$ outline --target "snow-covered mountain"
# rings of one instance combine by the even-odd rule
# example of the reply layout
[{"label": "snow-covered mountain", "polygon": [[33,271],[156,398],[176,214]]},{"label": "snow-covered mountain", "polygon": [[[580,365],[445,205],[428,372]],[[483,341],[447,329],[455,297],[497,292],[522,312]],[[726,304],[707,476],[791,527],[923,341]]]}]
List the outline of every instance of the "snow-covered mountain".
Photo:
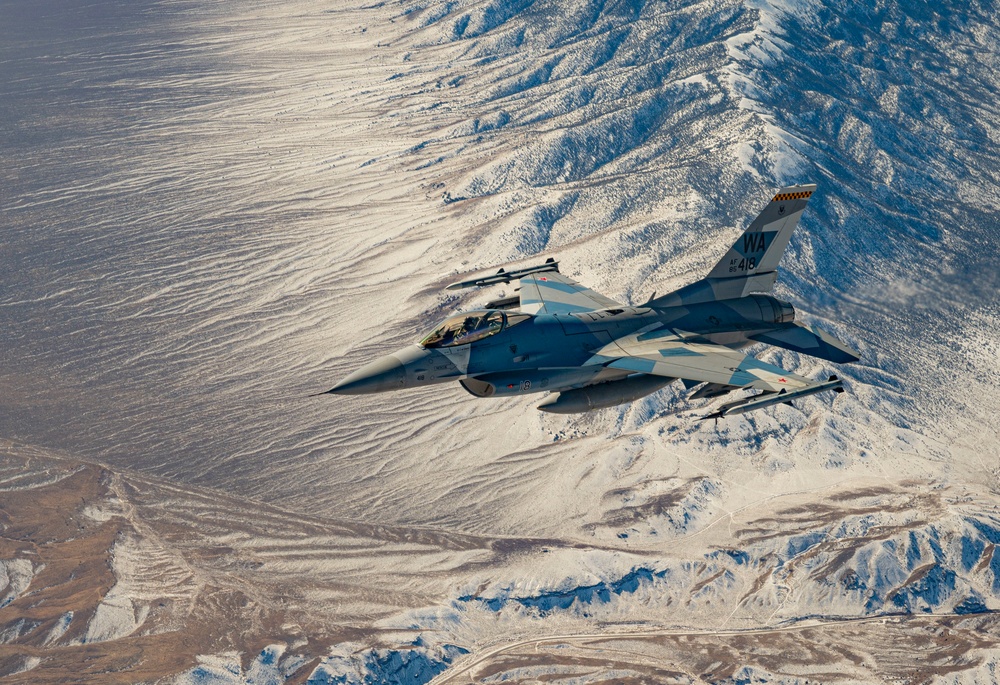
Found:
[{"label": "snow-covered mountain", "polygon": [[[994,611],[1000,607],[998,323],[998,22],[992,5],[760,1],[618,2],[415,0],[359,5],[293,0],[267,4],[109,1],[100,3],[12,3],[0,23],[2,191],[0,435],[15,441],[5,457],[3,534],[0,667],[26,681],[58,679],[80,654],[171,644],[176,661],[92,661],[133,681],[173,675],[188,681],[428,682],[431,678],[636,680],[734,682],[865,681],[923,673],[905,656],[928,649],[940,680],[988,682],[998,668]],[[481,305],[502,289],[454,295],[442,287],[467,273],[554,256],[572,276],[618,300],[639,301],[702,276],[777,187],[799,181],[819,184],[781,267],[778,295],[863,353],[859,364],[837,367],[789,352],[760,348],[760,357],[812,377],[836,372],[850,390],[711,424],[673,387],[629,406],[582,416],[541,415],[531,399],[473,400],[455,385],[386,396],[307,398],[366,361],[415,338],[450,311]],[[19,529],[15,522],[48,513],[76,519],[94,562],[83,591],[65,594],[74,530]],[[82,504],[73,500],[74,477],[90,483]]]}]

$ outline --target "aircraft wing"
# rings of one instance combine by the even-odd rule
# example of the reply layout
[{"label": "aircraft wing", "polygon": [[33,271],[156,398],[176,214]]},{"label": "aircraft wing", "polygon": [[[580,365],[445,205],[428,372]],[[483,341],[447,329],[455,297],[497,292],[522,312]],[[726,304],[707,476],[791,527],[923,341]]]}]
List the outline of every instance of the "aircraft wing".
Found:
[{"label": "aircraft wing", "polygon": [[[549,257],[544,264],[507,271],[503,267],[494,274],[454,283],[447,286],[448,291],[510,282],[518,279],[520,284],[519,305],[520,310],[530,314],[555,314],[583,312],[616,307],[626,306],[583,286],[574,280],[558,272],[558,262]],[[497,301],[488,306],[502,308],[513,306],[515,297]]]},{"label": "aircraft wing", "polygon": [[675,331],[656,331],[656,333],[636,334],[617,340],[601,349],[591,363],[602,363],[609,367],[641,373],[737,387],[746,387],[772,392],[794,392],[814,386],[816,382],[718,344],[702,342]]},{"label": "aircraft wing", "polygon": [[520,310],[532,314],[574,313],[626,306],[598,293],[555,271],[535,273],[520,278]]}]

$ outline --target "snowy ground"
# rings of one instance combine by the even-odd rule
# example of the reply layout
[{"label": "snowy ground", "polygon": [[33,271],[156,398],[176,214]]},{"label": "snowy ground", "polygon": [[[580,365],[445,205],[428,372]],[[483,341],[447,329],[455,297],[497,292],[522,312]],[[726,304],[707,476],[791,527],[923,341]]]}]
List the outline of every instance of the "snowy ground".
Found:
[{"label": "snowy ground", "polygon": [[[0,322],[6,334],[0,378],[0,436],[105,465],[116,477],[174,483],[186,508],[192,493],[218,492],[230,528],[266,528],[247,501],[334,521],[426,531],[467,551],[393,557],[391,575],[364,576],[383,552],[356,530],[292,551],[277,543],[239,591],[309,580],[324,589],[300,601],[314,636],[263,620],[247,639],[214,635],[193,678],[267,678],[268,658],[320,677],[398,672],[402,682],[426,682],[448,664],[472,663],[499,644],[612,630],[768,630],[808,617],[876,617],[892,612],[972,615],[988,623],[1000,603],[998,304],[997,20],[991,6],[749,2],[405,1],[374,5],[294,0],[266,4],[166,2],[10,2],[0,25],[0,218]],[[576,278],[618,300],[642,300],[700,277],[776,188],[795,181],[820,184],[782,265],[778,294],[863,353],[860,364],[840,368],[776,349],[760,356],[812,377],[836,371],[850,391],[713,424],[694,421],[678,388],[624,407],[579,417],[540,414],[529,399],[473,400],[456,385],[390,396],[309,398],[364,362],[411,340],[453,309],[480,305],[500,291],[446,294],[443,285],[476,270],[553,255]],[[176,609],[200,593],[194,560],[240,535],[187,522],[190,550],[164,552],[157,529],[177,513],[167,505],[92,543],[108,556],[87,613],[68,607],[33,627],[23,597],[29,560],[19,545],[2,547],[2,642],[35,645],[32,658],[3,662],[33,679],[54,663],[45,651],[152,635],[180,633],[238,611],[222,601],[213,615]],[[972,657],[938,676],[987,682],[997,659]],[[726,683],[759,676],[705,665],[676,676]],[[337,597],[333,575],[356,577],[357,607]],[[809,677],[806,669],[760,664],[760,677]],[[89,520],[131,521],[124,509],[94,507]],[[509,678],[550,678],[528,664]],[[874,659],[871,673],[897,674],[885,660]],[[928,624],[902,622],[901,634],[916,635]],[[272,611],[281,592],[253,600]],[[175,618],[157,616],[161,596]],[[20,447],[5,462],[21,469]]]}]

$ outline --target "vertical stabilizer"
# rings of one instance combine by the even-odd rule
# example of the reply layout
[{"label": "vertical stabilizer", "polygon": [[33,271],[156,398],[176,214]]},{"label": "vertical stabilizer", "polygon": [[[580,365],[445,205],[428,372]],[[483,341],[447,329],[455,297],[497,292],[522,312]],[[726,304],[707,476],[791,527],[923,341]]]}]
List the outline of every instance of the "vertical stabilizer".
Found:
[{"label": "vertical stabilizer", "polygon": [[770,292],[777,277],[777,267],[810,197],[816,188],[815,183],[782,188],[705,278],[670,294],[651,301],[651,306],[672,306],[740,297],[753,293]]}]

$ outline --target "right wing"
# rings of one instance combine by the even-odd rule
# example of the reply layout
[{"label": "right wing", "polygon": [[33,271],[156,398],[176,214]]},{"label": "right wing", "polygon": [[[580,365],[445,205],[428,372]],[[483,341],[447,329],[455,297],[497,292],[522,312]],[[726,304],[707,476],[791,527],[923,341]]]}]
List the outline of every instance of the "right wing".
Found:
[{"label": "right wing", "polygon": [[[626,306],[583,286],[572,279],[558,272],[558,263],[550,258],[542,265],[506,271],[502,268],[494,274],[454,283],[447,286],[447,290],[453,290],[491,285],[519,280],[520,284],[519,307],[521,311],[531,314],[575,313]],[[511,304],[509,298],[497,302],[497,306]]]},{"label": "right wing", "polygon": [[626,306],[583,286],[572,279],[557,272],[526,275],[520,279],[520,310],[530,314],[575,313]]}]

